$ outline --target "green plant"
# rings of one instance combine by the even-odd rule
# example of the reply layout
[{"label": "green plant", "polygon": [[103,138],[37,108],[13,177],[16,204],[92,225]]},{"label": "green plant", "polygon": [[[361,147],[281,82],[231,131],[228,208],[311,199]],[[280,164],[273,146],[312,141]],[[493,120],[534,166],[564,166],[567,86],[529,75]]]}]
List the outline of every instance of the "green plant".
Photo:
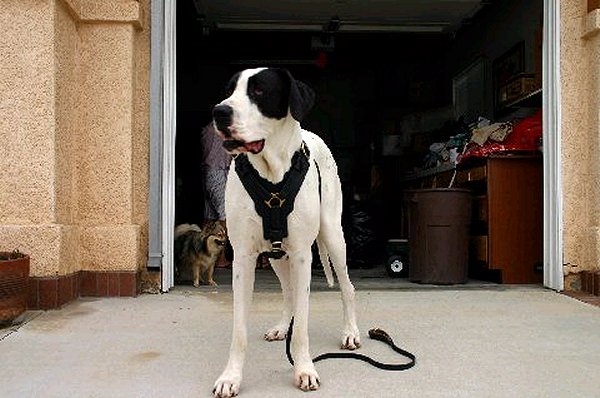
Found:
[{"label": "green plant", "polygon": [[26,256],[26,255],[21,252],[17,249],[15,249],[11,252],[0,252],[0,260],[12,260],[22,258]]}]

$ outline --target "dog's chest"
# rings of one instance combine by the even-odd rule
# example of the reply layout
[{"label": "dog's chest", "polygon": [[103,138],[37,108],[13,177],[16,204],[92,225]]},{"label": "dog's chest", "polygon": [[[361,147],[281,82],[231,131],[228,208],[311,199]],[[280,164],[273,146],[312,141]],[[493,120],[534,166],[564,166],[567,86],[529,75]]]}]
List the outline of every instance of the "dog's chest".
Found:
[{"label": "dog's chest", "polygon": [[[256,205],[244,186],[233,166],[229,173],[226,189],[225,207],[228,225],[230,232],[230,238],[234,239],[238,236],[242,239],[248,241],[263,242],[263,220],[256,210]],[[320,207],[318,176],[314,162],[311,160],[303,182],[296,196],[293,200],[293,208],[287,218],[288,241],[315,235],[318,231]],[[287,200],[289,198],[281,198]]]}]

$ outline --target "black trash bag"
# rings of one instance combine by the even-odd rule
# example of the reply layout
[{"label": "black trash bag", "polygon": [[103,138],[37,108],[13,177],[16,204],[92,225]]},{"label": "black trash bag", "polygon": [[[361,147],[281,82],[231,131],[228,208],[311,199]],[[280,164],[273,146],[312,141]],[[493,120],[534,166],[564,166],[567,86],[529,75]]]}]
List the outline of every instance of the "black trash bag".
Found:
[{"label": "black trash bag", "polygon": [[377,264],[381,259],[381,250],[374,223],[374,218],[370,213],[368,207],[358,202],[354,201],[349,203],[344,209],[342,217],[342,225],[346,242],[347,254],[347,264],[349,268],[371,268]]}]

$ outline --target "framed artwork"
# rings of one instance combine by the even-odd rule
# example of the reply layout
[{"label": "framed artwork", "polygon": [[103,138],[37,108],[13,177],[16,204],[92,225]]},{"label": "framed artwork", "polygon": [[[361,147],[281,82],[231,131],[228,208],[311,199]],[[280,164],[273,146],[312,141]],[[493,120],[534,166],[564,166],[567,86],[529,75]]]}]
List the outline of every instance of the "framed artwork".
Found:
[{"label": "framed artwork", "polygon": [[524,41],[521,41],[499,57],[493,61],[492,69],[494,88],[494,98],[495,108],[498,108],[499,91],[502,86],[518,75],[524,72],[524,55],[525,51]]},{"label": "framed artwork", "polygon": [[453,97],[453,102],[456,120],[461,116],[465,116],[468,119],[473,120],[480,116],[484,116],[488,117],[491,115],[486,114],[486,94],[484,89],[486,86],[486,69],[489,70],[489,64],[486,58],[480,57],[455,76],[452,81]]}]

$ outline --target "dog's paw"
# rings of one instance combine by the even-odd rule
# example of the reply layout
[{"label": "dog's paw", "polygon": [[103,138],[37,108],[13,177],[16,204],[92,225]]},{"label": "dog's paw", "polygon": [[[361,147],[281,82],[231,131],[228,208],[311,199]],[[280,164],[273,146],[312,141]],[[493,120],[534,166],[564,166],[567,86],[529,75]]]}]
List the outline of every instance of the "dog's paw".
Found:
[{"label": "dog's paw", "polygon": [[239,392],[241,380],[242,377],[223,374],[215,383],[214,387],[213,392],[214,397],[219,398],[228,398],[237,396]]},{"label": "dog's paw", "polygon": [[353,328],[353,330],[347,330],[343,332],[342,338],[341,349],[355,350],[361,347],[360,338],[360,334],[358,328]]},{"label": "dog's paw", "polygon": [[287,329],[288,329],[287,325],[277,325],[266,332],[264,336],[264,339],[268,341],[278,341],[283,340],[286,338],[287,334]]},{"label": "dog's paw", "polygon": [[218,285],[214,280],[210,280],[208,283],[209,285],[214,287],[218,287]]},{"label": "dog's paw", "polygon": [[313,391],[317,390],[320,386],[320,380],[318,374],[314,368],[314,366],[311,362],[309,366],[301,367],[297,367],[295,371],[294,381],[296,386],[303,391]]},{"label": "dog's paw", "polygon": [[200,283],[199,282],[195,282],[194,281],[193,286],[197,288],[200,287]]}]

